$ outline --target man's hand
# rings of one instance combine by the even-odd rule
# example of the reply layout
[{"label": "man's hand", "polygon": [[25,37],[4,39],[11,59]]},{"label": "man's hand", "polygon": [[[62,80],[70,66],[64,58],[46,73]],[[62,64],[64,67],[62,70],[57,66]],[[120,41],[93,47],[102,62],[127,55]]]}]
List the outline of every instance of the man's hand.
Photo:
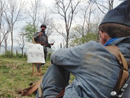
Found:
[{"label": "man's hand", "polygon": [[39,31],[38,36],[42,36],[43,34],[44,33],[40,32]]},{"label": "man's hand", "polygon": [[54,43],[50,43],[50,45],[54,45]]}]

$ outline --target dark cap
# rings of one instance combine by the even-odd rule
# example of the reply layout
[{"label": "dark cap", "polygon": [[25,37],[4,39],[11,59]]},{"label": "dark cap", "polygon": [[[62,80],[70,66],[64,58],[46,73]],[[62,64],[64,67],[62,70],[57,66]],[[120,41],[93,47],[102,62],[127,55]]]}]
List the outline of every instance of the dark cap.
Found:
[{"label": "dark cap", "polygon": [[104,17],[101,22],[100,25],[106,23],[116,23],[128,26],[130,26],[130,0],[125,0],[125,1],[120,4],[120,5],[113,9],[109,11],[108,12]]},{"label": "dark cap", "polygon": [[44,24],[43,24],[39,27],[45,27],[46,29],[46,25]]}]

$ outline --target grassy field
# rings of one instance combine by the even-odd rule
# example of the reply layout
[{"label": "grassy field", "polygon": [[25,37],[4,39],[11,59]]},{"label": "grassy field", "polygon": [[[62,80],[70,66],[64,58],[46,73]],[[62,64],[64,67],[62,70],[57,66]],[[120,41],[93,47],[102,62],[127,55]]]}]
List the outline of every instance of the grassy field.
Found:
[{"label": "grassy field", "polygon": [[[14,58],[16,59],[11,58],[13,59],[5,58],[0,58],[0,98],[20,98],[22,97],[21,96],[17,93],[20,89],[23,89],[29,87],[29,83],[36,81],[37,81],[43,77],[41,76],[32,76],[32,64],[27,63],[27,60],[25,59],[18,59]],[[50,63],[48,60],[45,65],[46,66],[42,66],[42,71],[43,75],[45,73],[47,69],[50,64]],[[22,98],[35,98],[35,96],[33,93],[32,95],[24,97],[23,96]],[[74,78],[72,75],[71,75],[70,80],[71,83]]]},{"label": "grassy field", "polygon": [[[29,87],[29,83],[39,80],[39,79],[43,77],[41,76],[32,76],[32,64],[27,63],[26,59],[14,59],[0,58],[0,98],[21,98],[21,96],[18,93],[17,95],[17,91],[19,91],[19,89],[23,89]],[[44,67],[43,65],[42,68],[42,72],[43,74],[47,71],[46,70],[50,64],[49,60]],[[23,98],[33,98],[36,96],[32,94],[31,96],[27,97],[22,97]]]}]

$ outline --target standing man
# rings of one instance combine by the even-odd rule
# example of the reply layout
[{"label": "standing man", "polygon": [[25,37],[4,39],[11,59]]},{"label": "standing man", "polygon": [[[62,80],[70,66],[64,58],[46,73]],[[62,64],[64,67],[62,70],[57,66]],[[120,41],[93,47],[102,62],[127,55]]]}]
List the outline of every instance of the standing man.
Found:
[{"label": "standing man", "polygon": [[[41,88],[42,88],[42,98],[56,98],[56,97],[65,86],[65,93],[62,98],[109,98],[111,92],[114,88],[118,79],[120,70],[121,70],[122,64],[120,64],[116,58],[105,46],[110,47],[114,45],[116,48],[116,45],[124,56],[127,62],[130,61],[130,0],[126,0],[114,9],[109,11],[105,16],[99,26],[100,43],[93,41],[88,42],[79,46],[74,47],[65,49],[61,49],[54,52],[51,56],[51,60],[52,64],[49,68],[47,72],[45,74],[42,81]],[[68,86],[69,76],[71,72],[75,77],[74,81],[70,84]],[[41,92],[38,92],[36,98],[41,98],[40,93],[41,95]]]},{"label": "standing man", "polygon": [[[51,48],[51,46],[55,43],[48,43],[48,38],[46,34],[45,33],[45,29],[47,28],[46,25],[43,24],[40,26],[41,30],[41,31],[36,33],[34,36],[34,41],[37,43],[41,44],[43,46],[44,54],[45,61],[46,61],[47,55],[47,47]],[[40,66],[43,64],[37,64],[37,68],[39,72]]]},{"label": "standing man", "polygon": [[41,29],[41,31],[36,33],[34,36],[34,38],[35,42],[41,44],[42,45],[44,49],[44,53],[45,59],[46,61],[47,53],[47,47],[51,48],[51,46],[55,43],[48,43],[48,38],[46,34],[45,33],[45,29],[47,28],[46,25],[42,24],[40,27]]}]

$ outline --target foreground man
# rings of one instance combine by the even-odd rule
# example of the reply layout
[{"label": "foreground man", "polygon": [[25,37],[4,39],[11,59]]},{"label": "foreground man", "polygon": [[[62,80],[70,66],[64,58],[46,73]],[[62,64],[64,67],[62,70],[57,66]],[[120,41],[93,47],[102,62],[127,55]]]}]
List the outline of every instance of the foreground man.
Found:
[{"label": "foreground man", "polygon": [[[54,98],[59,94],[61,90],[65,87],[65,93],[63,97],[64,98],[109,98],[110,96],[110,92],[112,91],[116,84],[118,78],[121,65],[118,62],[115,56],[108,51],[105,47],[105,46],[109,46],[113,45],[117,46],[124,56],[127,61],[129,61],[130,59],[130,9],[130,0],[125,0],[124,2],[114,9],[108,12],[102,21],[99,27],[100,43],[94,42],[96,41],[91,41],[82,45],[76,47],[65,49],[61,49],[57,51],[54,52],[51,56],[51,60],[52,64],[49,68],[47,72],[45,74],[41,85],[42,91],[42,97],[45,98]],[[70,73],[72,73],[75,77],[74,81],[70,84],[68,84],[69,78]],[[38,92],[36,96],[36,98],[41,97]]]}]

